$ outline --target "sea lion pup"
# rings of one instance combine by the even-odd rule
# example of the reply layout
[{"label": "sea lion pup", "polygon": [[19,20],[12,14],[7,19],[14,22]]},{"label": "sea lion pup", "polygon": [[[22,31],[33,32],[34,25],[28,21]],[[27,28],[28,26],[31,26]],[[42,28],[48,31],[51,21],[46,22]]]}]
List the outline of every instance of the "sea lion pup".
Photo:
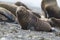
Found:
[{"label": "sea lion pup", "polygon": [[[15,16],[9,11],[7,9],[0,7],[0,18],[2,18],[2,20],[4,20],[4,21],[10,21],[10,22],[14,22],[15,21]],[[7,18],[7,20],[4,19]],[[2,16],[2,15],[4,15]],[[3,16],[5,16],[3,17]],[[6,17],[4,18],[4,17]]]},{"label": "sea lion pup", "polygon": [[30,28],[32,28],[36,31],[53,31],[52,28],[49,23],[46,22],[39,19],[39,18],[32,14],[33,13],[25,8],[26,7],[21,6],[17,9],[16,14],[16,16],[19,23],[22,27],[22,29],[26,30]]},{"label": "sea lion pup", "polygon": [[60,27],[60,19],[54,18],[55,17],[51,18],[55,26],[56,26]]},{"label": "sea lion pup", "polygon": [[42,0],[41,5],[42,10],[45,12],[46,17],[47,17],[47,13],[46,8],[49,6],[53,6],[53,7],[57,6],[57,1],[55,0]]}]

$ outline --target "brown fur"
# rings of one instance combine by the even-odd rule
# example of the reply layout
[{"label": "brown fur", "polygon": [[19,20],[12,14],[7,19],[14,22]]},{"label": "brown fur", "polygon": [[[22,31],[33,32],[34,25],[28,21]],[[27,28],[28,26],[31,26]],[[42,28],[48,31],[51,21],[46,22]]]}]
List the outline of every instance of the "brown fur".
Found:
[{"label": "brown fur", "polygon": [[32,14],[33,13],[25,8],[26,7],[20,6],[19,10],[18,8],[16,12],[16,13],[19,24],[22,26],[22,29],[27,29],[33,27],[35,29],[33,30],[40,31],[48,31],[53,30],[50,28],[52,28],[49,23],[48,23],[44,21],[39,19],[39,18]]},{"label": "brown fur", "polygon": [[14,14],[15,16],[16,14],[16,10],[18,6],[14,5],[16,4],[11,4],[4,2],[6,3],[2,2],[0,3],[0,7],[2,7],[8,10]]},{"label": "brown fur", "polygon": [[21,6],[19,7],[15,5],[4,3],[0,3],[0,7],[3,7],[10,11],[15,15],[16,15],[17,19],[19,23],[22,27],[22,29],[30,29],[32,27],[35,29],[33,30],[40,31],[51,31],[52,29],[52,28],[49,23],[48,23],[44,21],[39,19],[37,16],[33,15],[33,13],[32,12],[27,10],[26,8]]},{"label": "brown fur", "polygon": [[60,19],[55,18],[51,18],[54,24],[55,25],[59,27],[60,27]]},{"label": "brown fur", "polygon": [[15,5],[19,6],[23,6],[27,9],[31,11],[32,11],[32,13],[38,17],[39,18],[40,18],[42,17],[38,14],[40,13],[34,12],[28,8],[24,3],[20,2],[16,2]]},{"label": "brown fur", "polygon": [[6,21],[10,20],[8,21],[14,21],[15,19],[15,17],[11,12],[4,8],[0,7],[0,19]]},{"label": "brown fur", "polygon": [[53,17],[58,18],[60,19],[60,8],[58,7],[50,6],[46,8],[47,13],[48,11],[49,18]]},{"label": "brown fur", "polygon": [[[20,6],[15,6],[19,4],[14,5],[14,4],[5,3],[1,2],[0,5],[0,7],[3,7],[10,11],[16,16],[16,11],[17,7],[18,7]],[[40,18],[40,15],[35,12],[33,12],[33,14]],[[25,4],[20,4],[23,5]],[[17,3],[18,3],[18,2],[17,1]],[[24,5],[24,7],[25,7],[25,6]],[[28,9],[28,8],[27,7],[27,9]]]},{"label": "brown fur", "polygon": [[46,17],[47,17],[47,13],[46,8],[49,6],[53,6],[53,7],[57,6],[57,4],[56,0],[42,0],[41,5],[42,10],[45,12]]},{"label": "brown fur", "polygon": [[48,6],[57,6],[57,1],[55,0],[42,0],[41,6],[44,11]]},{"label": "brown fur", "polygon": [[33,14],[39,18],[41,18],[41,15],[39,13],[31,11]]}]

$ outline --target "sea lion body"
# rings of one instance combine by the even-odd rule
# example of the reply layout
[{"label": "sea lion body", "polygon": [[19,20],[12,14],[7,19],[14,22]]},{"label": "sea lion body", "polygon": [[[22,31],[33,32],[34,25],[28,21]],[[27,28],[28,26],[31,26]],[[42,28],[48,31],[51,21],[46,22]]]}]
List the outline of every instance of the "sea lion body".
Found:
[{"label": "sea lion body", "polygon": [[49,18],[53,17],[58,18],[60,19],[60,8],[58,7],[56,7],[50,6],[46,8],[46,10],[49,16]]},{"label": "sea lion body", "polygon": [[[41,5],[42,10],[45,12],[46,17],[50,16],[48,14],[48,12],[46,10],[47,7],[50,6],[56,7],[57,5],[57,1],[55,0],[42,0]],[[48,15],[48,16],[47,16],[47,15]]]},{"label": "sea lion body", "polygon": [[57,1],[55,0],[42,0],[41,4],[42,10],[46,10],[44,9],[47,8],[49,6],[57,6]]},{"label": "sea lion body", "polygon": [[31,11],[33,14],[39,18],[41,18],[41,17],[40,13],[35,12]]},{"label": "sea lion body", "polygon": [[55,18],[51,18],[55,26],[56,26],[60,27],[60,19]]},{"label": "sea lion body", "polygon": [[2,20],[5,20],[6,17],[7,19],[6,18],[7,22],[9,20],[11,22],[15,21],[15,17],[11,12],[4,8],[0,7],[0,15]]},{"label": "sea lion body", "polygon": [[6,3],[1,2],[0,5],[0,7],[2,7],[10,11],[11,12],[15,15],[17,14],[15,13],[18,6],[14,5],[16,4],[11,4],[4,2]]},{"label": "sea lion body", "polygon": [[22,26],[22,29],[26,29],[25,30],[29,28],[33,27],[35,31],[51,31],[52,29],[50,28],[52,28],[49,23],[46,22],[39,19],[39,18],[32,14],[33,13],[25,8],[26,7],[20,6],[19,10],[18,8],[16,12],[16,13],[19,24]]}]

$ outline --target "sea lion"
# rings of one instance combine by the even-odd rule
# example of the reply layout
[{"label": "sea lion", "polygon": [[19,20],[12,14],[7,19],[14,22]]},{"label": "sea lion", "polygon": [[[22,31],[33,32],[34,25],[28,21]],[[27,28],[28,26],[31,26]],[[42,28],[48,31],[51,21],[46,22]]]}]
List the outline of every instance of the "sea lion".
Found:
[{"label": "sea lion", "polygon": [[4,8],[0,7],[0,16],[1,20],[6,21],[14,22],[15,21],[15,17],[11,12]]},{"label": "sea lion", "polygon": [[33,27],[35,31],[52,31],[52,28],[50,24],[44,21],[39,19],[39,18],[34,15],[33,14],[31,11],[26,9],[25,7],[21,6],[17,9],[16,14],[16,16],[19,23],[22,27],[22,29],[26,30],[32,27]]},{"label": "sea lion", "polygon": [[45,22],[41,20],[37,17],[35,15],[34,16],[32,12],[31,14],[28,10],[24,10],[27,8],[21,6],[19,7],[15,6],[17,5],[14,5],[10,4],[12,5],[5,3],[0,3],[0,7],[4,7],[5,8],[13,13],[14,13],[15,17],[16,16],[19,23],[22,27],[22,29],[29,29],[29,26],[31,28],[32,27],[37,31],[42,31],[40,30],[45,31],[52,31],[52,28],[49,23]]},{"label": "sea lion", "polygon": [[53,7],[57,6],[57,1],[55,0],[42,0],[41,5],[42,10],[45,12],[46,17],[48,17],[47,13],[48,15],[48,12],[46,10],[47,7],[49,6],[53,6]]},{"label": "sea lion", "polygon": [[60,19],[54,18],[55,17],[51,18],[55,26],[60,27]]}]

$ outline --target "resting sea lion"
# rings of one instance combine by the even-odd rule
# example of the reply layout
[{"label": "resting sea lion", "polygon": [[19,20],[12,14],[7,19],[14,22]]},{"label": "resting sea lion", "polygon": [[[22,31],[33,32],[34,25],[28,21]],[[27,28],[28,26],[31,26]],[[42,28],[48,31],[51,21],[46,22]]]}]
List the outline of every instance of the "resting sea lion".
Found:
[{"label": "resting sea lion", "polygon": [[[0,7],[0,17],[2,20],[7,21],[14,22],[15,21],[15,17],[11,12],[4,8]],[[5,18],[6,18],[6,19],[5,20]]]},{"label": "resting sea lion", "polygon": [[16,16],[19,23],[22,27],[22,29],[26,30],[32,27],[33,27],[35,31],[52,31],[52,28],[49,23],[48,23],[44,21],[39,19],[39,18],[32,14],[33,13],[25,8],[26,7],[20,6],[17,10],[16,12]]}]

